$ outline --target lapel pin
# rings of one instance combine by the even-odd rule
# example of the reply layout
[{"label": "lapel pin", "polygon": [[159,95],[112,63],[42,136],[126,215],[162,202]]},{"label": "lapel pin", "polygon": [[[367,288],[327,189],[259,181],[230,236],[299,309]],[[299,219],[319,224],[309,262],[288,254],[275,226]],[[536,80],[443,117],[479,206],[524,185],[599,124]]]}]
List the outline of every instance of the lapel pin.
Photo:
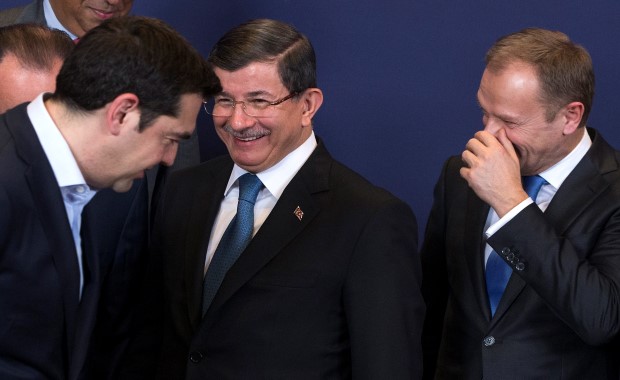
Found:
[{"label": "lapel pin", "polygon": [[294,215],[299,219],[300,222],[302,219],[304,214],[300,207],[298,205],[297,207],[294,211]]}]

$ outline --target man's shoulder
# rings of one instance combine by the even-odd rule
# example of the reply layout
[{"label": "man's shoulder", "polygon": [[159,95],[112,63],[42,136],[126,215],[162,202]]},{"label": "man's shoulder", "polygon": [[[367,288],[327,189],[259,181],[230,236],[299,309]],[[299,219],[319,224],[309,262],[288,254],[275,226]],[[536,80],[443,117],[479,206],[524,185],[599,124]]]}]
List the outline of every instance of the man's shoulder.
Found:
[{"label": "man's shoulder", "polygon": [[331,166],[329,177],[329,190],[332,194],[333,199],[338,200],[338,204],[342,205],[349,204],[356,209],[360,209],[368,208],[372,209],[390,204],[397,204],[401,205],[405,203],[389,190],[374,183],[355,170],[336,160],[334,160]]},{"label": "man's shoulder", "polygon": [[4,26],[11,25],[17,23],[16,21],[20,16],[23,13],[25,6],[21,6],[0,11],[0,26]]},{"label": "man's shoulder", "polygon": [[175,170],[170,175],[170,180],[177,183],[179,182],[192,181],[197,178],[211,177],[226,172],[228,175],[232,169],[233,162],[229,155],[222,155],[203,162],[199,164]]},{"label": "man's shoulder", "polygon": [[40,0],[36,0],[29,4],[23,6],[15,7],[3,10],[0,11],[0,26],[6,26],[20,23],[39,22],[45,21],[39,18],[43,17],[42,8],[42,3]]}]

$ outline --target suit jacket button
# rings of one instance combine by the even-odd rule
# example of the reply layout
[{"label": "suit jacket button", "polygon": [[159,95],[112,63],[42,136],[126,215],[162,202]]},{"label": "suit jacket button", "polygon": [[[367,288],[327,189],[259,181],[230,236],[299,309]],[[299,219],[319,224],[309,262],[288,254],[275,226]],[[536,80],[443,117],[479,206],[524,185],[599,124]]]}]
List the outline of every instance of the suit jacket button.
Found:
[{"label": "suit jacket button", "polygon": [[510,248],[506,247],[501,250],[501,254],[504,256],[506,256],[511,253],[511,252]]},{"label": "suit jacket button", "polygon": [[485,346],[488,347],[489,347],[495,344],[495,338],[492,336],[487,336],[489,337],[485,337],[483,341]]},{"label": "suit jacket button", "polygon": [[519,262],[515,265],[515,269],[519,271],[521,271],[525,269],[525,264],[523,262]]},{"label": "suit jacket button", "polygon": [[191,352],[189,357],[190,361],[194,363],[198,363],[204,358],[203,354],[199,351],[193,351],[195,352]]}]

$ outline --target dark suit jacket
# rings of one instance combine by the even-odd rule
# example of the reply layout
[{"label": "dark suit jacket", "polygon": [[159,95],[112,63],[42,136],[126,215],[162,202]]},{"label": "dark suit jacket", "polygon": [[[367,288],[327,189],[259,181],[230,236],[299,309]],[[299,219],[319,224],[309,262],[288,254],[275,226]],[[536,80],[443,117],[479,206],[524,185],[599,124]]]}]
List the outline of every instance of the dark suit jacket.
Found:
[{"label": "dark suit jacket", "polygon": [[[417,228],[415,218],[409,207],[389,193],[372,185],[354,172],[333,160],[320,142],[318,147],[289,184],[269,216],[241,256],[227,274],[205,317],[201,319],[201,301],[204,263],[211,227],[214,223],[233,164],[228,156],[215,159],[196,167],[173,173],[155,227],[154,246],[163,263],[165,301],[158,304],[164,308],[163,349],[159,358],[159,379],[349,379],[415,379],[421,376],[421,327],[424,311],[420,290],[420,268],[417,253]],[[300,221],[293,212],[299,206],[304,213]]]},{"label": "dark suit jacket", "polygon": [[25,23],[36,23],[45,24],[46,22],[43,9],[43,0],[36,0],[27,5],[8,9],[0,12],[0,26]]},{"label": "dark suit jacket", "polygon": [[26,105],[22,105],[0,116],[0,237],[0,379],[81,379],[114,378],[113,370],[127,343],[129,325],[139,274],[144,266],[147,225],[147,196],[145,186],[140,182],[128,193],[118,194],[108,190],[100,191],[83,210],[82,235],[85,281],[82,298],[79,302],[79,272],[74,244],[61,193],[52,170],[26,113]]},{"label": "dark suit jacket", "polygon": [[430,377],[436,364],[436,379],[618,379],[618,357],[613,354],[609,343],[620,328],[620,182],[619,153],[612,149],[595,130],[587,129],[594,142],[591,149],[567,178],[544,213],[533,203],[491,237],[488,242],[514,269],[495,316],[491,319],[484,275],[483,230],[489,207],[478,198],[458,173],[462,163],[460,156],[448,160],[435,189],[435,200],[428,223],[422,251],[424,278],[423,289],[428,308],[424,337],[426,374]]},{"label": "dark suit jacket", "polygon": [[[163,187],[165,180],[169,172],[190,166],[196,165],[200,163],[200,152],[197,131],[194,131],[190,139],[181,141],[174,164],[169,169],[162,166],[157,166],[146,171],[148,187],[149,203],[154,196],[158,197],[159,187]],[[17,7],[5,10],[0,12],[0,26],[27,23],[33,23],[46,24],[43,8],[43,0],[36,0],[25,6]],[[158,189],[155,189],[157,183]],[[154,203],[158,202],[155,199]]]}]

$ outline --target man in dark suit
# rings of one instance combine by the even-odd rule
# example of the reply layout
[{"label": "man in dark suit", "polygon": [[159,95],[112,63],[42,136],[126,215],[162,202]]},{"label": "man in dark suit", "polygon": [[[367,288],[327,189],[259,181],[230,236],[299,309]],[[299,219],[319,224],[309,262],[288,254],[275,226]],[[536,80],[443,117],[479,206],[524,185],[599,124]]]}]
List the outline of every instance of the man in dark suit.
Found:
[{"label": "man in dark suit", "polygon": [[[115,18],[87,33],[63,64],[54,94],[42,94],[29,104],[23,104],[0,116],[0,235],[0,379],[81,379],[114,378],[114,371],[127,343],[136,291],[145,262],[147,204],[144,197],[119,198],[104,190],[140,192],[140,188],[133,185],[134,179],[142,177],[145,169],[160,163],[170,165],[174,161],[178,140],[191,136],[203,97],[220,90],[217,79],[201,56],[179,35],[160,21],[143,18]],[[111,205],[127,208],[124,214],[109,209]]]},{"label": "man in dark suit", "polygon": [[53,28],[65,31],[73,39],[80,38],[91,29],[97,26],[106,19],[128,15],[132,7],[133,0],[91,0],[87,1],[81,0],[34,0],[27,5],[8,9],[0,12],[0,26],[25,23],[34,23],[45,24]]},{"label": "man in dark suit", "polygon": [[[288,24],[272,20],[254,20],[230,30],[215,46],[208,58],[222,84],[222,92],[204,106],[213,117],[217,132],[230,154],[171,175],[155,225],[154,246],[163,267],[164,302],[155,303],[163,309],[163,348],[157,360],[159,379],[255,379],[340,379],[357,378],[416,379],[422,374],[420,338],[424,307],[419,288],[420,278],[415,217],[407,205],[386,191],[375,186],[333,159],[312,130],[312,119],[323,101],[322,91],[316,87],[314,51],[308,39]],[[226,225],[239,223],[245,199],[255,214],[249,220],[248,239],[233,256]],[[238,195],[244,192],[245,180],[257,185],[257,200]]]},{"label": "man in dark suit", "polygon": [[[607,144],[599,132],[586,126],[594,91],[594,75],[590,56],[584,48],[571,42],[563,33],[531,28],[500,38],[486,55],[487,66],[483,74],[477,96],[483,115],[484,130],[475,134],[460,157],[453,157],[446,162],[435,190],[435,201],[428,222],[422,254],[424,276],[423,289],[428,308],[424,336],[426,377],[440,379],[618,379],[618,361],[610,344],[620,327],[620,154]],[[541,187],[536,191],[529,185],[537,181]]]},{"label": "man in dark suit", "polygon": [[[79,0],[35,0],[27,5],[0,11],[0,26],[27,23],[39,23],[66,32],[74,40],[81,38],[87,31],[95,27],[105,20],[110,18],[124,16],[130,12],[133,4],[133,0],[93,0],[89,1]],[[156,166],[146,172],[148,187],[149,200],[162,189],[155,189],[156,185],[162,187],[169,172],[200,163],[200,153],[198,135],[195,131],[189,139],[180,142],[176,160],[170,168],[163,166]]]}]

